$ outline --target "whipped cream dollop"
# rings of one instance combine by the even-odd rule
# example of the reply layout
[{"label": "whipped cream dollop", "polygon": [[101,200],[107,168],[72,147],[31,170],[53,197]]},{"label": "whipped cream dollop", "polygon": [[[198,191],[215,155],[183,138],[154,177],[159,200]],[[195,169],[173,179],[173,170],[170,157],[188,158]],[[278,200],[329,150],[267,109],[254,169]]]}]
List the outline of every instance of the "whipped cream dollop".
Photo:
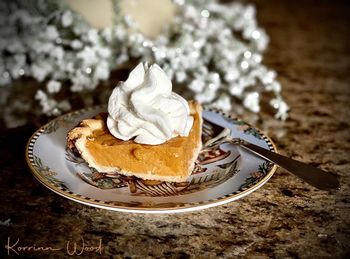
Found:
[{"label": "whipped cream dollop", "polygon": [[190,114],[189,106],[187,101],[176,93],[172,92],[172,83],[165,73],[159,66],[155,64],[148,67],[147,63],[141,63],[133,69],[125,82],[120,82],[118,86],[114,89],[109,99],[108,106],[108,111],[107,126],[111,134],[117,138],[124,140],[128,140],[132,139],[138,143],[154,145],[160,144],[176,136],[188,136],[193,124],[193,118]]}]

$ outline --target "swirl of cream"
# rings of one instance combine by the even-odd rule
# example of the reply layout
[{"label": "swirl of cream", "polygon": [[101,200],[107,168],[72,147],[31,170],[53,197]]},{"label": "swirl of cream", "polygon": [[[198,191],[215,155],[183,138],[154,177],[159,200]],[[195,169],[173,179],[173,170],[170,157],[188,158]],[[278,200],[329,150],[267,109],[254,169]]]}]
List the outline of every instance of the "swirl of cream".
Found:
[{"label": "swirl of cream", "polygon": [[124,140],[128,140],[132,139],[138,143],[154,145],[160,144],[176,136],[188,136],[193,124],[193,118],[190,114],[189,106],[186,100],[172,91],[172,83],[163,70],[156,64],[148,67],[147,63],[141,63],[133,69],[125,82],[121,82],[113,91],[109,99],[108,106],[108,111],[107,126],[111,134],[117,138]]}]

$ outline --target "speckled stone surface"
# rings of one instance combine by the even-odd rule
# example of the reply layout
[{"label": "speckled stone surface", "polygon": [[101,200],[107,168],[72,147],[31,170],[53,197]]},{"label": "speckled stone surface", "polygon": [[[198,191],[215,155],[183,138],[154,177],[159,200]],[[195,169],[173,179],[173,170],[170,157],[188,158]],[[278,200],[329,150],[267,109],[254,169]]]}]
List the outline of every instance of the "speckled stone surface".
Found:
[{"label": "speckled stone surface", "polygon": [[[290,118],[284,122],[277,121],[264,113],[261,120],[246,113],[243,117],[264,130],[276,143],[281,153],[309,163],[339,175],[342,186],[341,191],[333,192],[318,191],[280,168],[268,183],[252,194],[235,202],[197,212],[167,215],[144,215],[113,212],[81,205],[61,197],[48,190],[35,180],[26,166],[23,156],[25,143],[35,128],[30,125],[13,130],[3,131],[0,137],[1,158],[0,163],[0,207],[0,257],[7,257],[5,246],[9,236],[13,244],[19,237],[21,246],[49,246],[63,249],[49,252],[39,251],[22,252],[20,256],[28,258],[69,258],[66,249],[67,241],[80,242],[82,236],[88,245],[97,245],[102,238],[102,253],[84,252],[79,258],[159,257],[182,258],[231,258],[236,256],[246,258],[350,258],[350,69],[350,28],[348,24],[350,8],[346,1],[256,1],[259,21],[271,37],[270,47],[265,56],[265,64],[277,70],[284,89],[284,97],[291,107]],[[10,218],[9,225],[3,222]]]}]

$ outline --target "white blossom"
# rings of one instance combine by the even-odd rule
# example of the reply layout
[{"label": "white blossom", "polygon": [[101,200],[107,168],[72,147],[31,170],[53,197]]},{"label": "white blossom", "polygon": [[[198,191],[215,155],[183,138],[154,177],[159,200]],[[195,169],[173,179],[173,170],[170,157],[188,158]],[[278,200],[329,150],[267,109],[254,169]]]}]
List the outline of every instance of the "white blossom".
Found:
[{"label": "white blossom", "polygon": [[57,102],[53,99],[48,97],[46,93],[45,93],[40,89],[36,92],[35,99],[39,100],[39,102],[42,108],[44,113],[48,115],[56,115],[56,117],[59,113],[59,111],[57,107]]},{"label": "white blossom", "polygon": [[24,47],[22,42],[19,41],[14,38],[15,39],[11,39],[9,43],[6,46],[7,51],[11,52],[12,53],[20,53],[24,51],[25,49],[25,47]]},{"label": "white blossom", "polygon": [[71,105],[68,100],[64,100],[60,101],[57,105],[59,109],[65,112],[70,111],[72,107],[71,106]]},{"label": "white blossom", "polygon": [[78,58],[82,59],[84,66],[88,66],[97,63],[98,59],[96,55],[95,49],[89,46],[85,46],[84,49],[78,52],[77,55]]},{"label": "white blossom", "polygon": [[266,90],[275,92],[277,93],[281,91],[281,84],[279,82],[275,81],[274,81],[271,83],[266,85]]},{"label": "white blossom", "polygon": [[212,90],[208,87],[206,87],[204,91],[195,95],[195,98],[198,102],[203,103],[208,103],[214,100],[215,96],[216,96],[216,92]]},{"label": "white blossom", "polygon": [[[48,80],[46,87],[37,92],[36,97],[42,108],[42,112],[48,115],[56,115],[71,108],[68,100],[55,100],[56,93],[66,86],[86,103],[91,104],[84,93],[92,93],[101,80],[107,80],[111,71],[121,64],[141,60],[159,64],[171,79],[186,87],[187,92],[200,102],[226,110],[231,109],[231,98],[241,101],[241,105],[254,112],[260,112],[260,95],[264,95],[267,91],[274,95],[269,103],[276,109],[276,117],[283,119],[287,116],[288,106],[283,100],[280,93],[282,87],[276,79],[276,72],[269,69],[262,64],[264,50],[267,46],[269,39],[264,29],[257,25],[255,6],[238,3],[222,4],[215,0],[194,1],[173,0],[179,10],[172,22],[160,35],[153,39],[139,32],[131,16],[121,16],[112,27],[99,30],[91,27],[82,17],[60,5],[54,11],[49,8],[45,11],[45,6],[50,6],[50,2],[40,7],[40,12],[30,12],[22,7],[16,8],[16,0],[8,10],[12,10],[6,19],[0,14],[0,85],[5,85],[17,78],[24,75],[33,77],[40,82]],[[93,92],[98,95],[106,95],[103,93]],[[240,109],[237,103],[235,109]]]},{"label": "white blossom", "polygon": [[46,28],[45,35],[47,38],[47,39],[51,40],[55,40],[58,36],[59,38],[59,34],[57,28],[54,26],[50,25]]},{"label": "white blossom", "polygon": [[96,46],[95,48],[96,54],[97,52],[99,56],[104,59],[109,58],[111,54],[111,50],[110,49],[106,47]]},{"label": "white blossom", "polygon": [[120,24],[119,25],[117,24],[114,28],[114,33],[117,40],[122,41],[124,40],[127,34],[127,32],[124,27]]},{"label": "white blossom", "polygon": [[83,47],[83,43],[79,40],[75,39],[70,42],[70,46],[74,49],[79,49]]},{"label": "white blossom", "polygon": [[279,119],[284,120],[287,118],[287,113],[289,109],[289,106],[280,98],[275,98],[270,101],[270,105],[276,109],[277,110],[277,114],[276,112],[275,117]]},{"label": "white blossom", "polygon": [[231,100],[230,96],[226,94],[221,94],[217,99],[217,100],[212,103],[211,106],[212,107],[226,111],[228,111],[232,109]]},{"label": "white blossom", "polygon": [[101,34],[104,39],[109,43],[111,43],[113,39],[113,37],[112,28],[106,27],[108,28],[105,28],[103,29]]},{"label": "white blossom", "polygon": [[186,73],[183,71],[179,71],[175,73],[177,82],[178,82],[180,83],[185,81],[186,77]]},{"label": "white blossom", "polygon": [[232,82],[238,79],[240,74],[239,75],[239,71],[235,68],[231,68],[227,70],[225,74],[224,79],[228,82]]},{"label": "white blossom", "polygon": [[74,71],[74,63],[72,62],[67,62],[65,65],[65,70],[70,73],[73,73]]},{"label": "white blossom", "polygon": [[273,84],[271,83],[275,82],[276,75],[277,75],[275,71],[269,70],[271,71],[268,71],[262,75],[260,77],[263,84]]},{"label": "white blossom", "polygon": [[93,44],[97,44],[99,40],[99,36],[97,30],[95,29],[90,29],[88,32],[87,36],[89,41]]},{"label": "white blossom", "polygon": [[244,89],[239,85],[235,83],[231,84],[229,86],[229,92],[232,96],[241,97],[243,93],[243,91]]},{"label": "white blossom", "polygon": [[94,79],[97,80],[104,80],[108,79],[109,75],[109,66],[107,62],[100,62],[96,67],[94,73]]},{"label": "white blossom", "polygon": [[189,89],[190,89],[196,93],[201,93],[205,87],[205,85],[204,81],[198,78],[198,79],[193,80],[189,85]]},{"label": "white blossom", "polygon": [[71,90],[74,92],[79,92],[85,89],[94,89],[96,85],[96,82],[92,82],[94,81],[85,73],[81,70],[76,70],[76,72],[72,77],[71,79],[73,84],[72,83]]},{"label": "white blossom", "polygon": [[246,95],[244,98],[243,105],[249,109],[254,112],[258,112],[260,111],[259,100],[259,94],[256,92],[252,92],[247,94]]},{"label": "white blossom", "polygon": [[50,53],[51,56],[59,60],[61,60],[62,59],[64,55],[64,51],[62,47],[58,46],[59,47],[54,47]]},{"label": "white blossom", "polygon": [[69,10],[68,10],[64,12],[61,19],[62,25],[64,27],[69,27],[73,22],[73,16],[71,11]]},{"label": "white blossom", "polygon": [[34,78],[40,82],[42,82],[44,80],[48,73],[48,71],[41,66],[37,65],[38,64],[33,64],[31,67],[32,74]]},{"label": "white blossom", "polygon": [[3,86],[8,85],[11,81],[9,74],[6,70],[4,73],[3,71],[0,77],[0,87]]},{"label": "white blossom", "polygon": [[47,89],[49,93],[56,93],[60,91],[61,87],[61,82],[54,80],[50,80],[47,84]]}]

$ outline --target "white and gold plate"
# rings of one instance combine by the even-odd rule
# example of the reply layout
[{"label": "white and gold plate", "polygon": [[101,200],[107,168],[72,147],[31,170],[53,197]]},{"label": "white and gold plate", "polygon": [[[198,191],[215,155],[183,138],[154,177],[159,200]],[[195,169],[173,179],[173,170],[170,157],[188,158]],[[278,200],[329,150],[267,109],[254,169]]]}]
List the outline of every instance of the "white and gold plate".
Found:
[{"label": "white and gold plate", "polygon": [[[276,170],[275,165],[244,150],[237,146],[229,144],[222,144],[218,149],[202,151],[197,161],[195,168],[187,183],[179,183],[144,181],[139,179],[106,174],[97,172],[90,168],[81,158],[76,156],[66,148],[66,140],[67,132],[78,124],[81,120],[92,117],[101,112],[106,112],[106,106],[96,106],[63,115],[53,120],[36,131],[28,141],[26,152],[26,160],[34,176],[46,187],[64,197],[91,206],[118,211],[144,213],[169,213],[191,211],[207,208],[227,203],[238,199],[256,190],[266,183]],[[241,120],[232,117],[220,111],[214,110],[204,110],[203,118],[225,128],[229,128],[233,137],[238,137],[270,150],[276,152],[275,146],[269,138],[257,129]],[[203,138],[207,139],[212,137],[207,130],[203,130]]]}]

